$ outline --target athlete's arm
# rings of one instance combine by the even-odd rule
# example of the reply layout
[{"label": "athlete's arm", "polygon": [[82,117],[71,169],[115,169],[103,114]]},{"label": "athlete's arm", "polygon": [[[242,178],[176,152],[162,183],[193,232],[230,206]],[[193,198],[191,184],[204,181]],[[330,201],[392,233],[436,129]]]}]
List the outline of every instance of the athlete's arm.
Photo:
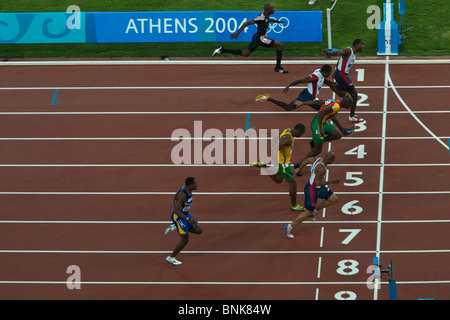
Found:
[{"label": "athlete's arm", "polygon": [[337,127],[338,127],[342,134],[345,132],[345,128],[343,128],[343,127],[337,118],[336,115],[335,116],[328,118],[334,122],[332,123],[335,123]]},{"label": "athlete's arm", "polygon": [[321,135],[322,137],[323,135],[323,118],[328,114],[332,113],[333,111],[332,107],[331,106],[327,106],[325,107],[319,111],[318,116],[318,129]]},{"label": "athlete's arm", "polygon": [[299,107],[305,105],[311,105],[311,104],[315,105],[319,104],[321,105],[325,104],[328,100],[322,100],[318,99],[316,100],[312,100],[304,102],[303,102],[296,100],[295,103],[297,107]]},{"label": "athlete's arm", "polygon": [[186,196],[185,193],[180,191],[180,192],[177,193],[175,199],[173,212],[177,215],[183,219],[187,219],[187,217],[180,209],[182,205],[186,200]]},{"label": "athlete's arm", "polygon": [[287,21],[281,21],[273,19],[270,19],[270,22],[273,23],[287,23]]},{"label": "athlete's arm", "polygon": [[316,186],[322,186],[330,184],[337,184],[340,182],[340,178],[336,178],[331,180],[326,181],[325,178],[326,172],[326,168],[322,165],[317,165],[315,171],[315,182]]},{"label": "athlete's arm", "polygon": [[299,172],[301,172],[305,166],[309,164],[313,164],[314,162],[317,158],[315,157],[310,157],[305,159],[300,163],[299,168]]},{"label": "athlete's arm", "polygon": [[351,52],[349,48],[346,48],[342,50],[332,51],[328,51],[327,49],[323,49],[322,52],[323,53],[329,56],[341,56],[344,58],[346,58],[350,56]]},{"label": "athlete's arm", "polygon": [[255,24],[254,18],[250,20],[246,21],[239,29],[237,32],[230,35],[230,39],[237,39],[242,30],[244,30],[248,25],[252,25]]},{"label": "athlete's arm", "polygon": [[283,89],[284,93],[287,93],[289,89],[289,87],[302,83],[308,83],[312,81],[313,79],[309,76],[307,76],[293,81]]},{"label": "athlete's arm", "polygon": [[289,146],[292,142],[291,137],[288,135],[284,135],[284,136],[280,138],[279,143],[279,150],[283,149],[285,147]]}]

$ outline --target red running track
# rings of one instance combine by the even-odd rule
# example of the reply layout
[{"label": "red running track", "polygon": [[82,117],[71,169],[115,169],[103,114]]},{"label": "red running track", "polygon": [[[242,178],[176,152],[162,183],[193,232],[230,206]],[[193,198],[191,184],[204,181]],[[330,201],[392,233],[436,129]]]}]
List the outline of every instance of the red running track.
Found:
[{"label": "red running track", "polygon": [[[358,63],[350,74],[360,94],[358,112],[366,121],[354,134],[325,146],[336,153],[336,162],[328,168],[330,176],[341,178],[342,184],[332,186],[340,201],[319,214],[316,223],[308,221],[294,230],[295,240],[284,237],[283,226],[297,215],[289,210],[288,184],[277,185],[243,163],[234,165],[173,165],[171,151],[179,142],[170,140],[174,129],[185,128],[194,136],[194,121],[202,121],[202,132],[214,128],[225,134],[227,129],[245,128],[246,124],[257,129],[284,129],[301,122],[308,126],[313,116],[312,108],[288,113],[269,103],[255,103],[254,96],[265,92],[288,101],[296,97],[301,88],[292,88],[287,95],[281,91],[286,84],[313,71],[320,63],[289,65],[290,74],[280,75],[264,64],[233,65],[219,64],[40,66],[2,65],[0,117],[1,121],[0,148],[0,198],[2,205],[0,252],[0,299],[172,299],[265,300],[389,299],[388,280],[384,273],[379,290],[369,290],[367,269],[377,255],[384,270],[392,260],[399,299],[449,299],[450,241],[446,208],[450,195],[448,142],[450,114],[443,102],[449,91],[450,85],[439,76],[448,64],[389,64],[389,72],[394,86],[404,102],[437,137],[433,138],[406,110],[390,85],[385,87],[386,65],[379,63]],[[176,233],[162,234],[169,221],[173,196],[187,176],[195,176],[199,183],[191,213],[200,221],[204,231],[200,236],[192,235],[189,244],[179,256],[183,266],[175,267],[164,261],[179,239]],[[81,273],[81,289],[69,290],[67,267],[77,265]],[[308,152],[309,129],[303,138],[296,140],[293,158],[299,160]],[[303,202],[302,189],[307,177],[298,180],[298,201]],[[189,145],[203,151],[211,142],[198,141]],[[324,86],[320,98],[332,97],[331,91]],[[345,111],[339,116],[344,126],[350,126]],[[364,78],[358,78],[358,69],[364,69]]]}]

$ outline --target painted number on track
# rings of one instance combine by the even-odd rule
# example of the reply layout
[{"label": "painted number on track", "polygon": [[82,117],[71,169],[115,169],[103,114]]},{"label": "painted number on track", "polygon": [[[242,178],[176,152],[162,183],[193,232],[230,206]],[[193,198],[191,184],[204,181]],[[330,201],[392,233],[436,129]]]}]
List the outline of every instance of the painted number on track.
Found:
[{"label": "painted number on track", "polygon": [[363,159],[367,153],[366,151],[365,153],[365,146],[366,145],[362,144],[356,147],[351,149],[346,152],[345,151],[345,155],[351,156],[355,156],[359,159]]},{"label": "painted number on track", "polygon": [[359,265],[359,262],[355,260],[350,259],[346,259],[338,262],[338,269],[336,270],[338,274],[346,276],[349,276],[357,274],[360,270],[356,267]]},{"label": "painted number on track", "polygon": [[357,201],[356,199],[345,204],[341,209],[344,214],[349,215],[356,215],[361,213],[362,211],[363,213],[363,208],[355,204],[359,203],[358,199]]},{"label": "painted number on track", "polygon": [[346,175],[346,180],[349,181],[353,181],[351,182],[345,182],[344,185],[353,187],[354,186],[358,186],[360,185],[365,181],[361,178],[356,176],[364,174],[362,173],[364,172],[347,172]]},{"label": "painted number on track", "polygon": [[350,233],[341,243],[346,245],[350,243],[356,236],[361,230],[362,229],[339,229],[339,232],[348,232]]}]

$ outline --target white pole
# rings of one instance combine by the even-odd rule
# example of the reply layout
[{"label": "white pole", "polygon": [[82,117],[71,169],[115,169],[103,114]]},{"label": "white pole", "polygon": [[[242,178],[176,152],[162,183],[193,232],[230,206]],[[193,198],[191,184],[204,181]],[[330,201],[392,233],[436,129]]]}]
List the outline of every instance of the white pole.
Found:
[{"label": "white pole", "polygon": [[329,8],[327,8],[327,27],[328,45],[328,49],[332,49],[331,29],[331,9]]}]

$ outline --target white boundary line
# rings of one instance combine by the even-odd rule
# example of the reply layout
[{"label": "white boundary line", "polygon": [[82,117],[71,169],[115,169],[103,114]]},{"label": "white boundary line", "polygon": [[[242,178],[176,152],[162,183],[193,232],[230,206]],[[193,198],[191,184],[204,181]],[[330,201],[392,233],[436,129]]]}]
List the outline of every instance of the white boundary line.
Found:
[{"label": "white boundary line", "polygon": [[[173,251],[150,250],[73,250],[0,250],[0,254],[5,253],[43,253],[66,254],[165,254],[170,253]],[[361,250],[335,251],[331,250],[317,251],[247,251],[240,251],[228,250],[226,251],[183,251],[183,254],[337,254],[335,253],[342,254],[373,254],[374,250]],[[385,253],[437,253],[449,253],[450,250],[387,250],[382,252]]]},{"label": "white boundary line", "polygon": [[[133,220],[129,221],[123,220],[112,221],[104,220],[99,221],[89,220],[78,221],[50,220],[33,221],[25,220],[2,220],[0,224],[153,224],[157,225],[162,224],[166,225],[171,223],[169,220],[165,221],[151,221]],[[288,223],[292,220],[278,221],[233,221],[229,220],[225,221],[203,221],[202,219],[201,224],[221,224],[219,225],[227,224],[283,224]],[[372,221],[330,221],[323,220],[319,221],[305,221],[304,224],[378,224],[379,222],[374,220]],[[385,220],[380,223],[392,224],[413,223],[450,223],[450,220]],[[321,237],[323,239],[323,231]]]},{"label": "white boundary line", "polygon": [[[111,164],[0,164],[0,167],[38,167],[42,168],[63,167],[164,167],[206,167],[210,168],[219,167],[244,167],[246,168],[250,165],[246,164],[178,164]],[[399,167],[412,167],[435,166],[437,167],[442,166],[450,166],[450,163],[432,163],[390,164],[360,164],[356,163],[342,164],[335,164],[335,163],[329,166],[332,167]]]},{"label": "white boundary line", "polygon": [[[387,56],[385,60],[386,61],[385,68],[384,90],[383,99],[383,107],[382,130],[381,150],[380,163],[379,194],[378,205],[378,220],[377,227],[376,250],[376,257],[380,260],[381,240],[381,234],[383,203],[384,179],[384,166],[385,160],[386,142],[385,138],[386,136],[387,116],[388,90],[388,83],[389,61],[389,56]],[[374,300],[378,300],[378,285],[379,279],[375,279],[374,294]]]},{"label": "white boundary line", "polygon": [[[283,87],[263,86],[265,87],[242,87],[244,86],[236,87],[217,86],[209,87],[210,86],[202,87],[191,87],[185,86],[187,87],[0,87],[0,91],[18,91],[22,90],[26,91],[37,90],[44,90],[53,91],[57,89],[60,90],[70,91],[71,90],[212,90],[258,90],[272,90],[283,89]],[[445,86],[397,86],[397,88],[402,89],[449,89],[450,85]],[[359,89],[382,89],[382,86],[360,86]],[[301,87],[293,87],[293,88],[301,90]]]},{"label": "white boundary line", "polygon": [[[178,115],[182,114],[189,115],[220,115],[249,114],[247,113],[256,114],[282,114],[286,115],[286,112],[278,111],[257,111],[250,110],[246,111],[126,111],[122,112],[114,111],[73,111],[75,112],[67,111],[41,111],[32,112],[26,111],[22,112],[18,111],[11,112],[11,111],[0,112],[0,115]],[[413,113],[426,114],[434,113],[439,114],[443,114],[450,113],[450,110],[420,110]],[[358,111],[358,113],[367,114],[383,114],[383,111]],[[405,111],[388,111],[387,114],[408,114],[411,112]],[[318,112],[308,111],[303,111],[299,112],[294,112],[294,114],[315,114]]]},{"label": "white boundary line", "polygon": [[449,146],[441,140],[423,123],[411,110],[401,97],[397,91],[393,83],[389,73],[388,72],[387,77],[390,85],[395,94],[399,100],[405,108],[410,114],[427,132],[442,145],[448,150],[449,150]]},{"label": "white boundary line", "polygon": [[[90,87],[0,87],[0,90],[6,91],[11,90],[56,90],[54,89],[63,90],[203,90],[212,89],[217,90],[221,89],[226,90],[234,90],[265,89],[263,90],[272,89],[282,89],[285,87],[277,86],[204,86],[163,86],[159,87],[151,86],[127,86],[113,87],[115,86],[99,87],[92,86]],[[446,89],[450,88],[450,85],[419,86],[415,85],[416,86],[399,86],[396,88],[413,89]],[[382,89],[384,86],[359,86],[358,89]],[[300,90],[306,87],[293,87],[291,88]]]},{"label": "white boundary line", "polygon": [[[10,191],[12,192],[2,191],[0,195],[170,195],[174,196],[174,192],[125,192],[103,192],[101,191],[97,192],[73,192],[67,191],[67,192],[23,191]],[[247,192],[195,192],[196,196],[217,196],[240,195],[288,195],[290,192]],[[450,190],[445,190],[443,191],[402,191],[394,192],[384,191],[383,195],[419,195],[436,194],[441,195],[446,194],[450,194]],[[369,192],[334,192],[338,195],[379,195],[378,191]]]},{"label": "white boundary line", "polygon": [[[53,141],[76,140],[124,140],[171,140],[174,138],[168,137],[0,137],[0,141]],[[415,137],[405,136],[403,137],[386,137],[385,140],[401,140],[405,139],[409,140],[436,139],[433,137]],[[347,140],[349,139],[356,140],[382,140],[382,137],[353,137],[349,136],[344,138]],[[241,137],[215,137],[215,140],[226,140],[230,139],[239,140],[250,140],[254,138],[248,137],[249,138]],[[204,140],[204,137],[183,137],[183,139],[190,140]],[[303,137],[301,138],[294,138],[297,140],[311,140],[311,137]],[[260,140],[269,140],[270,137],[263,138],[258,136],[256,139]],[[437,137],[440,139],[447,139],[450,137]]]},{"label": "white boundary line", "polygon": [[[0,63],[0,67],[19,66],[108,66],[131,65],[216,65],[273,65],[273,60],[262,60],[240,59],[233,60],[219,59],[209,59],[207,60],[171,60],[167,61],[161,60],[79,60],[42,61],[9,61]],[[427,60],[417,59],[399,59],[390,61],[390,64],[450,64],[450,59],[431,59]],[[330,59],[316,59],[294,60],[284,59],[282,64],[292,65],[330,64]],[[387,62],[383,59],[358,59],[358,65],[363,64],[379,64],[383,65]]]},{"label": "white boundary line", "polygon": [[[82,285],[284,285],[336,285],[363,285],[367,286],[367,282],[348,281],[346,282],[320,282],[322,281],[314,282],[293,282],[289,281],[285,282],[213,282],[215,281],[207,282],[194,282],[196,281],[188,282],[163,282],[165,281],[157,282],[140,282],[136,281],[132,282],[122,281],[81,281],[79,282],[72,282]],[[34,280],[18,281],[9,280],[7,281],[0,281],[0,285],[3,284],[46,284],[67,285],[67,281],[32,281]],[[440,281],[396,281],[396,284],[449,284],[450,280],[444,280]],[[381,284],[388,284],[388,282],[381,282]]]}]

